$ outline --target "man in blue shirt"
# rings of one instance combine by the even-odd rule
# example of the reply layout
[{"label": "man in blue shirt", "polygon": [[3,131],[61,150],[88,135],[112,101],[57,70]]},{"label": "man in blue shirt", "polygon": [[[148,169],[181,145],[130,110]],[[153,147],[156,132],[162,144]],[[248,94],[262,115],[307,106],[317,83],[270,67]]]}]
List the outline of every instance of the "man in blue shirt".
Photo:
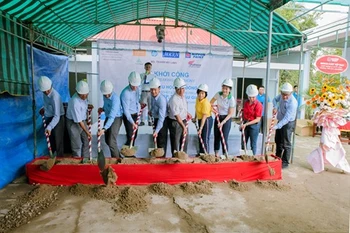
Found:
[{"label": "man in blue shirt", "polygon": [[[265,90],[264,86],[259,86],[258,92],[259,90],[259,92],[256,98],[263,106],[261,119],[260,123],[261,121],[260,128],[260,132],[263,133],[264,114],[265,104]],[[270,102],[270,98],[268,96],[268,102]]]},{"label": "man in blue shirt", "polygon": [[93,108],[92,104],[89,107],[87,99],[89,91],[88,83],[82,80],[77,83],[76,88],[76,92],[69,101],[68,104],[66,116],[67,120],[67,127],[70,138],[73,157],[78,157],[89,158],[89,142],[88,138],[92,136],[89,131],[86,121],[88,108]]},{"label": "man in blue shirt", "polygon": [[282,168],[287,168],[289,164],[290,155],[291,151],[291,135],[294,130],[297,108],[298,105],[296,99],[292,95],[293,89],[292,85],[288,83],[284,83],[281,88],[281,94],[277,96],[273,100],[273,114],[277,113],[277,117],[278,123],[273,127],[276,131],[275,135],[276,151],[276,155],[282,159]]},{"label": "man in blue shirt", "polygon": [[[140,102],[139,104],[140,96],[140,92],[139,87],[141,83],[141,81],[140,74],[134,71],[132,72],[131,72],[128,78],[129,84],[129,85],[125,87],[121,93],[120,98],[123,110],[123,120],[125,128],[127,139],[125,145],[129,146],[131,142],[131,138],[132,136],[133,130],[138,128],[138,124],[136,123],[138,112],[139,114],[140,108]],[[133,145],[134,147],[134,143],[137,137],[137,130],[136,132],[134,140],[132,147]]]},{"label": "man in blue shirt", "polygon": [[294,98],[297,100],[298,105],[297,114],[298,114],[297,116],[298,120],[300,117],[300,113],[299,108],[301,104],[301,97],[298,93],[298,85],[294,85],[293,90],[294,90],[293,93]]},{"label": "man in blue shirt", "polygon": [[43,95],[44,107],[40,111],[40,115],[45,115],[45,119],[47,124],[45,131],[50,137],[50,142],[52,147],[52,151],[57,153],[57,156],[64,156],[64,142],[63,138],[64,134],[65,120],[64,114],[65,114],[60,94],[52,87],[52,82],[49,78],[45,76],[41,76],[38,81],[39,89],[43,92],[44,96]]},{"label": "man in blue shirt", "polygon": [[98,132],[98,136],[105,134],[105,139],[106,143],[109,147],[111,153],[111,157],[116,158],[120,158],[120,154],[117,143],[117,138],[122,123],[122,119],[123,113],[120,101],[120,97],[113,91],[113,84],[107,80],[102,81],[100,86],[100,90],[103,95],[104,104],[103,107],[98,109],[100,115],[104,110],[106,118],[103,129]]},{"label": "man in blue shirt", "polygon": [[[154,77],[155,79],[155,75],[151,73],[152,65],[152,63],[148,62],[144,64],[145,72],[140,74],[141,80],[141,103],[143,103],[147,105],[143,111],[141,118],[140,126],[141,126],[145,125],[144,121],[145,123],[148,114],[147,114],[150,109],[149,108],[150,104],[150,99],[151,97],[149,83]],[[149,118],[148,121],[148,125],[151,126],[151,122]]]},{"label": "man in blue shirt", "polygon": [[160,87],[161,85],[159,79],[155,78],[154,78],[150,81],[151,103],[151,111],[149,111],[149,115],[153,117],[154,119],[155,130],[154,131],[153,137],[157,137],[157,147],[159,148],[163,148],[165,153],[166,153],[167,139],[167,125],[165,119],[167,112],[167,102],[165,96],[160,93]]}]

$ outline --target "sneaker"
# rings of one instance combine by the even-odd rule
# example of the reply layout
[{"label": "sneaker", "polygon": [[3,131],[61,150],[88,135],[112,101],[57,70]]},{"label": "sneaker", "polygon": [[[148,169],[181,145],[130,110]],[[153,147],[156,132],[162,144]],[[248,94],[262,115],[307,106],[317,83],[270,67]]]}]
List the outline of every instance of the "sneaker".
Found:
[{"label": "sneaker", "polygon": [[146,123],[142,122],[138,125],[140,126],[144,126],[145,124]]},{"label": "sneaker", "polygon": [[289,165],[285,163],[282,164],[282,169],[284,169],[288,168]]},{"label": "sneaker", "polygon": [[152,123],[150,122],[148,122],[148,126],[152,126]]}]

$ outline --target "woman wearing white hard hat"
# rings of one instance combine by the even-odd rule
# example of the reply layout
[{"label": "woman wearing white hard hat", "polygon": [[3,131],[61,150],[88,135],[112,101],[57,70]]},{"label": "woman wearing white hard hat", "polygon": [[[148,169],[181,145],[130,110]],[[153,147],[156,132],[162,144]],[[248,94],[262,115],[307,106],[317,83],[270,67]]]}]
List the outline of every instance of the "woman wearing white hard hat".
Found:
[{"label": "woman wearing white hard hat", "polygon": [[103,80],[100,85],[100,90],[103,96],[103,102],[104,100],[103,108],[98,109],[99,114],[105,112],[106,118],[104,122],[104,127],[98,132],[98,136],[105,134],[105,139],[106,143],[109,147],[111,153],[111,157],[116,158],[120,158],[120,154],[117,143],[117,138],[122,122],[123,113],[120,101],[120,97],[113,90],[113,84],[107,80]]},{"label": "woman wearing white hard hat", "polygon": [[[206,84],[200,84],[197,89],[197,95],[195,107],[195,116],[193,119],[194,123],[198,118],[198,124],[199,128],[198,133],[201,137],[206,151],[209,153],[210,150],[209,141],[210,136],[213,123],[213,119],[211,115],[211,105],[207,98],[208,89],[208,85]],[[199,153],[205,153],[204,149],[201,143],[199,143]]]},{"label": "woman wearing white hard hat", "polygon": [[[136,124],[137,116],[140,110],[140,93],[139,86],[141,85],[141,81],[140,74],[134,71],[129,74],[128,81],[129,85],[124,88],[121,93],[120,97],[121,103],[123,110],[123,121],[125,128],[127,139],[125,145],[129,146],[131,142],[132,132],[133,134],[133,129],[138,127],[138,124]],[[136,131],[134,143],[137,137],[137,131]]]},{"label": "woman wearing white hard hat", "polygon": [[166,156],[167,144],[167,123],[166,119],[167,111],[167,101],[165,96],[161,93],[160,92],[161,84],[159,79],[157,78],[153,78],[150,82],[149,84],[151,96],[150,100],[151,104],[149,115],[153,117],[155,129],[154,130],[153,137],[157,137],[157,147],[159,148],[163,148],[165,153],[164,156]]},{"label": "woman wearing white hard hat", "polygon": [[40,114],[45,116],[45,119],[47,123],[47,128],[46,126],[45,132],[50,136],[50,140],[53,152],[57,151],[56,152],[57,156],[64,156],[64,141],[63,139],[64,135],[65,119],[64,114],[65,114],[60,94],[52,87],[52,82],[49,78],[45,76],[41,76],[38,81],[39,88],[43,93],[44,108],[40,109]]},{"label": "woman wearing white hard hat", "polygon": [[73,157],[78,157],[89,158],[89,151],[88,138],[91,137],[86,121],[88,108],[93,108],[93,106],[88,104],[87,98],[89,93],[89,88],[88,83],[82,80],[77,83],[76,88],[76,92],[69,101],[68,104],[66,116],[67,120],[67,127],[70,138]]},{"label": "woman wearing white hard hat", "polygon": [[[247,86],[246,91],[247,97],[248,95],[248,100],[244,102],[243,109],[242,108],[243,125],[241,126],[241,130],[244,130],[245,140],[246,144],[250,138],[250,140],[251,148],[253,152],[254,155],[256,155],[257,145],[257,141],[259,133],[261,116],[263,107],[261,103],[255,98],[258,94],[258,90],[256,85],[250,84],[252,85]],[[242,149],[244,149],[244,141],[242,138],[241,143],[242,145]]]},{"label": "woman wearing white hard hat", "polygon": [[275,136],[276,150],[276,155],[282,159],[282,168],[286,168],[289,166],[289,162],[291,151],[291,135],[294,130],[296,117],[297,109],[298,104],[296,99],[292,95],[293,90],[293,86],[289,83],[285,83],[280,87],[281,94],[277,96],[273,99],[273,114],[277,113],[277,117],[278,123],[274,127],[276,130]]},{"label": "woman wearing white hard hat", "polygon": [[[233,116],[236,103],[234,98],[230,92],[232,88],[233,84],[232,79],[228,78],[223,81],[222,86],[222,92],[217,92],[210,102],[213,105],[216,101],[217,105],[217,108],[219,116],[220,124],[218,122],[215,118],[214,129],[214,145],[215,157],[219,157],[220,142],[223,150],[224,150],[224,146],[222,141],[219,128],[222,128],[223,133],[226,144],[228,142],[228,138],[231,127],[231,117]],[[228,145],[226,149],[228,150]],[[223,151],[223,155],[225,152]]]},{"label": "woman wearing white hard hat", "polygon": [[174,157],[176,151],[180,151],[181,144],[183,135],[187,135],[185,141],[184,150],[185,154],[187,151],[188,137],[187,130],[185,125],[187,120],[192,118],[191,114],[188,111],[188,106],[186,98],[184,94],[186,85],[185,81],[181,78],[176,78],[174,81],[175,92],[169,100],[168,105],[168,126],[170,134],[171,148],[172,156]]}]

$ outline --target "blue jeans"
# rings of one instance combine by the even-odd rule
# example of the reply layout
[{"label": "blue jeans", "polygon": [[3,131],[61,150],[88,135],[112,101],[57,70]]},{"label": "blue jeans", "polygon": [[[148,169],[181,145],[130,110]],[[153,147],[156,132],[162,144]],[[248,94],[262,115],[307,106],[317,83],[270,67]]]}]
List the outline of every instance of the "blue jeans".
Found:
[{"label": "blue jeans", "polygon": [[[210,150],[209,143],[211,131],[213,124],[213,119],[210,115],[210,117],[207,117],[206,121],[203,127],[201,135],[203,142],[204,145],[208,153],[209,153]],[[199,140],[199,153],[204,153],[204,150]],[[202,119],[198,120],[198,124],[200,127]]]},{"label": "blue jeans", "polygon": [[[251,150],[252,150],[254,155],[256,155],[257,146],[258,134],[259,136],[260,123],[255,124],[251,125],[245,127],[244,131],[245,135],[245,140],[247,144],[248,140],[249,138],[250,140]],[[242,149],[244,149],[244,142],[242,137],[241,142]]]},{"label": "blue jeans", "polygon": [[[219,151],[220,147],[220,141],[221,143],[223,154],[225,154],[224,148],[221,137],[219,129],[217,125],[218,125],[217,119],[215,119],[214,128],[214,151],[217,152]],[[227,151],[228,153],[228,145],[227,145],[229,133],[231,128],[231,120],[228,120],[222,127],[222,129],[224,137],[226,143]],[[226,117],[226,115],[220,115],[219,118],[220,122],[222,122]]]}]

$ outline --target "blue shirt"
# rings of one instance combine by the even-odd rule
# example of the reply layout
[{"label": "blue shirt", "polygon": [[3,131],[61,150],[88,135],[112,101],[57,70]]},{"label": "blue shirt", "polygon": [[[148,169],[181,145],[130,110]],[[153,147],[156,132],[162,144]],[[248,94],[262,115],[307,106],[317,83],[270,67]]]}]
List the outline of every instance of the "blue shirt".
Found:
[{"label": "blue shirt", "polygon": [[[264,94],[260,95],[259,93],[256,98],[259,102],[263,105],[262,116],[264,116],[265,102],[265,96],[267,95]],[[268,96],[268,102],[270,102],[270,98]]]},{"label": "blue shirt", "polygon": [[53,117],[50,123],[47,127],[46,129],[51,131],[57,125],[59,121],[61,116],[65,114],[61,97],[57,91],[53,88],[52,87],[50,94],[48,95],[44,95],[43,99],[44,103],[44,107],[45,113],[44,112],[45,117]]},{"label": "blue shirt", "polygon": [[122,109],[120,101],[120,97],[114,92],[112,92],[111,96],[108,98],[105,97],[105,95],[103,95],[103,99],[104,103],[103,108],[104,111],[106,116],[108,119],[104,127],[106,129],[110,128],[110,127],[113,123],[116,117],[122,117],[123,112]]},{"label": "blue shirt", "polygon": [[151,112],[153,117],[158,119],[157,125],[155,131],[158,133],[163,126],[164,121],[166,116],[167,110],[167,102],[165,96],[161,94],[159,94],[159,95],[155,97],[151,96]]},{"label": "blue shirt", "polygon": [[[273,128],[276,129],[280,129],[285,125],[292,121],[295,121],[296,117],[297,109],[298,105],[296,100],[293,96],[289,96],[288,100],[283,100],[280,94],[273,99],[273,108],[277,108],[278,110],[277,116],[278,124]],[[278,105],[279,102],[279,107]]]},{"label": "blue shirt", "polygon": [[301,100],[300,95],[297,94],[299,93],[294,92],[292,93],[294,97],[297,101],[298,105],[298,108],[301,104]]},{"label": "blue shirt", "polygon": [[129,122],[133,124],[135,123],[131,115],[132,114],[138,113],[140,109],[139,98],[140,100],[140,92],[138,87],[136,91],[132,91],[131,87],[128,85],[129,86],[125,87],[121,93],[120,98],[123,110],[123,112]]},{"label": "blue shirt", "polygon": [[82,122],[82,121],[86,120],[87,116],[88,103],[87,100],[83,100],[79,97],[78,93],[75,93],[71,99],[69,100],[67,110],[66,117],[71,120],[72,120],[76,123]]}]

